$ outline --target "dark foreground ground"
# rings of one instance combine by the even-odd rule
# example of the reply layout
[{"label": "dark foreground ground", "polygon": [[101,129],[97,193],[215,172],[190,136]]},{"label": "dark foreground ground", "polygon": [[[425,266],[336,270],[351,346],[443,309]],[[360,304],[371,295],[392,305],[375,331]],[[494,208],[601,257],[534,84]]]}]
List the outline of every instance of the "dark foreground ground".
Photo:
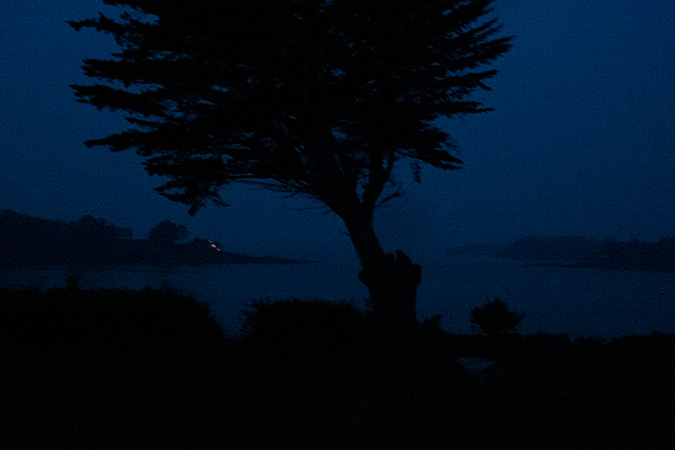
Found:
[{"label": "dark foreground ground", "polygon": [[[565,337],[545,335],[496,339],[448,335],[428,325],[404,336],[371,328],[365,316],[348,305],[289,302],[283,307],[260,305],[249,312],[245,336],[225,339],[204,305],[169,291],[34,291],[0,292],[0,449],[153,449],[675,449],[675,337],[663,335],[625,337],[604,343],[592,340],[569,341]],[[486,358],[489,369],[467,373],[457,361],[466,356]]]}]

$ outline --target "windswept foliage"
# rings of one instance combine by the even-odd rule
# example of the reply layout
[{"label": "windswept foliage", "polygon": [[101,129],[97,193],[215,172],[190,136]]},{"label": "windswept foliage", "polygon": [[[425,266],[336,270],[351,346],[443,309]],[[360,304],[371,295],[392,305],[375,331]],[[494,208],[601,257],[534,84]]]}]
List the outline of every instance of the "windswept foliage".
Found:
[{"label": "windswept foliage", "polygon": [[120,17],[105,16],[71,23],[76,29],[90,27],[112,35],[122,49],[113,59],[86,59],[84,69],[87,75],[107,83],[74,86],[79,100],[97,107],[124,111],[132,127],[124,132],[87,143],[117,150],[135,149],[146,158],[145,166],[151,174],[167,175],[172,180],[160,189],[164,196],[191,204],[193,211],[206,201],[219,199],[218,187],[236,180],[273,180],[280,188],[309,195],[339,211],[344,196],[360,194],[361,201],[373,207],[397,160],[406,157],[441,168],[459,168],[448,134],[431,123],[435,118],[488,111],[482,104],[464,98],[475,89],[487,89],[486,81],[497,72],[480,68],[508,50],[509,38],[499,38],[495,20],[482,21],[492,1],[395,1],[386,5],[352,0],[271,2],[266,0],[169,2],[104,0],[106,4],[124,7]]}]

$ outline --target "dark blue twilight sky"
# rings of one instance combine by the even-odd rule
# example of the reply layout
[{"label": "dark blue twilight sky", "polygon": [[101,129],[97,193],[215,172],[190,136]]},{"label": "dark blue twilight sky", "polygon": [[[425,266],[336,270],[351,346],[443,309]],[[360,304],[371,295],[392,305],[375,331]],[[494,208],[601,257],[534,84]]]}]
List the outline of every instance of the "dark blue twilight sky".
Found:
[{"label": "dark blue twilight sky", "polygon": [[[492,82],[493,91],[479,96],[496,111],[447,123],[462,149],[465,168],[451,173],[425,169],[421,186],[407,182],[408,195],[378,213],[377,226],[386,249],[402,248],[416,257],[459,243],[511,240],[528,234],[612,236],[622,239],[656,240],[675,232],[675,3],[671,0],[619,1],[615,0],[497,0],[495,13],[504,25],[504,33],[517,36],[513,50],[496,64],[501,73]],[[79,67],[84,57],[101,57],[115,48],[107,38],[92,32],[75,33],[64,21],[92,16],[103,7],[95,0],[0,0],[0,208],[53,219],[74,220],[88,213],[133,229],[138,238],[163,218],[187,225],[194,236],[218,239],[228,251],[313,257],[339,252],[350,258],[353,252],[339,220],[331,214],[297,210],[308,205],[301,200],[284,198],[278,194],[235,187],[224,194],[231,208],[207,208],[191,218],[184,207],[160,197],[151,189],[161,181],[147,176],[134,154],[113,154],[102,148],[87,150],[82,141],[106,135],[123,125],[119,117],[76,103],[68,84],[87,82]]]}]

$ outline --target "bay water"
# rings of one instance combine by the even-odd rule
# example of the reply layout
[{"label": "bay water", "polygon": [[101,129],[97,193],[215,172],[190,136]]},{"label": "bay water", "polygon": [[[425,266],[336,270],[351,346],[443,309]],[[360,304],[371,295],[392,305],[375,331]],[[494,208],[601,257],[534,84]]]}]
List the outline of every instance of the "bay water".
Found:
[{"label": "bay water", "polygon": [[[469,255],[437,254],[414,261],[422,265],[423,279],[418,291],[418,319],[441,314],[443,328],[454,333],[471,333],[470,311],[489,299],[500,298],[513,309],[526,315],[519,330],[525,334],[540,331],[553,334],[564,333],[573,338],[581,336],[605,339],[630,334],[647,334],[651,332],[675,333],[675,274],[641,271],[622,271],[541,266],[529,266],[523,261]],[[78,277],[82,288],[137,288],[169,286],[209,304],[215,317],[230,334],[237,335],[241,324],[241,311],[254,299],[278,300],[294,298],[307,300],[316,299],[351,301],[360,309],[366,306],[367,290],[357,279],[358,263],[352,259],[332,259],[304,264],[240,264],[169,268],[123,267],[104,269],[69,268],[30,270],[20,269],[0,269],[0,288],[31,286],[47,288],[64,286],[66,277],[72,275]]]}]

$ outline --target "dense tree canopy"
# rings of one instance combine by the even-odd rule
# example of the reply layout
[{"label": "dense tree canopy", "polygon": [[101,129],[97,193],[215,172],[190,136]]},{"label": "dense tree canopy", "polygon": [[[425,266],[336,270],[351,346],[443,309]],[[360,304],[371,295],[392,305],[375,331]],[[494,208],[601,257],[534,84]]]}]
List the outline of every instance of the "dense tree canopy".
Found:
[{"label": "dense tree canopy", "polygon": [[404,0],[382,3],[352,0],[276,1],[257,0],[131,1],[103,0],[107,4],[127,7],[119,17],[103,17],[71,23],[75,28],[90,27],[113,35],[122,50],[110,60],[86,59],[85,74],[108,83],[75,87],[79,100],[99,107],[124,110],[133,127],[121,133],[87,143],[117,150],[138,149],[149,173],[169,176],[170,181],[160,189],[164,195],[198,208],[208,200],[218,200],[220,186],[236,180],[271,181],[279,188],[310,195],[340,212],[344,197],[356,195],[366,206],[375,206],[390,177],[395,162],[402,157],[448,169],[460,167],[447,133],[431,124],[436,117],[482,112],[488,109],[464,97],[476,88],[487,89],[485,83],[496,71],[479,69],[509,49],[509,39],[495,37],[499,29],[494,20],[480,22],[492,1],[443,0],[428,2]]},{"label": "dense tree canopy", "polygon": [[188,237],[188,228],[184,225],[179,225],[167,220],[163,220],[150,230],[148,234],[148,239],[153,242],[169,244],[181,241]]},{"label": "dense tree canopy", "polygon": [[85,59],[84,72],[99,84],[73,86],[79,101],[101,108],[124,111],[131,126],[126,131],[87,142],[89,146],[103,145],[114,151],[134,149],[143,157],[146,170],[169,180],[157,190],[166,197],[189,205],[191,213],[210,202],[222,204],[221,187],[235,181],[262,183],[271,188],[312,197],[343,218],[365,270],[384,265],[385,255],[371,227],[374,207],[399,193],[392,171],[399,160],[408,159],[417,175],[423,163],[443,170],[460,168],[449,134],[434,124],[435,119],[483,112],[490,109],[466,97],[476,89],[488,89],[486,83],[497,71],[483,67],[510,49],[510,37],[500,37],[496,19],[486,19],[494,0],[394,0],[386,2],[355,0],[202,0],[180,1],[152,0],[102,0],[106,4],[121,7],[120,14],[70,22],[75,29],[90,28],[112,35],[121,48],[111,59]]}]

